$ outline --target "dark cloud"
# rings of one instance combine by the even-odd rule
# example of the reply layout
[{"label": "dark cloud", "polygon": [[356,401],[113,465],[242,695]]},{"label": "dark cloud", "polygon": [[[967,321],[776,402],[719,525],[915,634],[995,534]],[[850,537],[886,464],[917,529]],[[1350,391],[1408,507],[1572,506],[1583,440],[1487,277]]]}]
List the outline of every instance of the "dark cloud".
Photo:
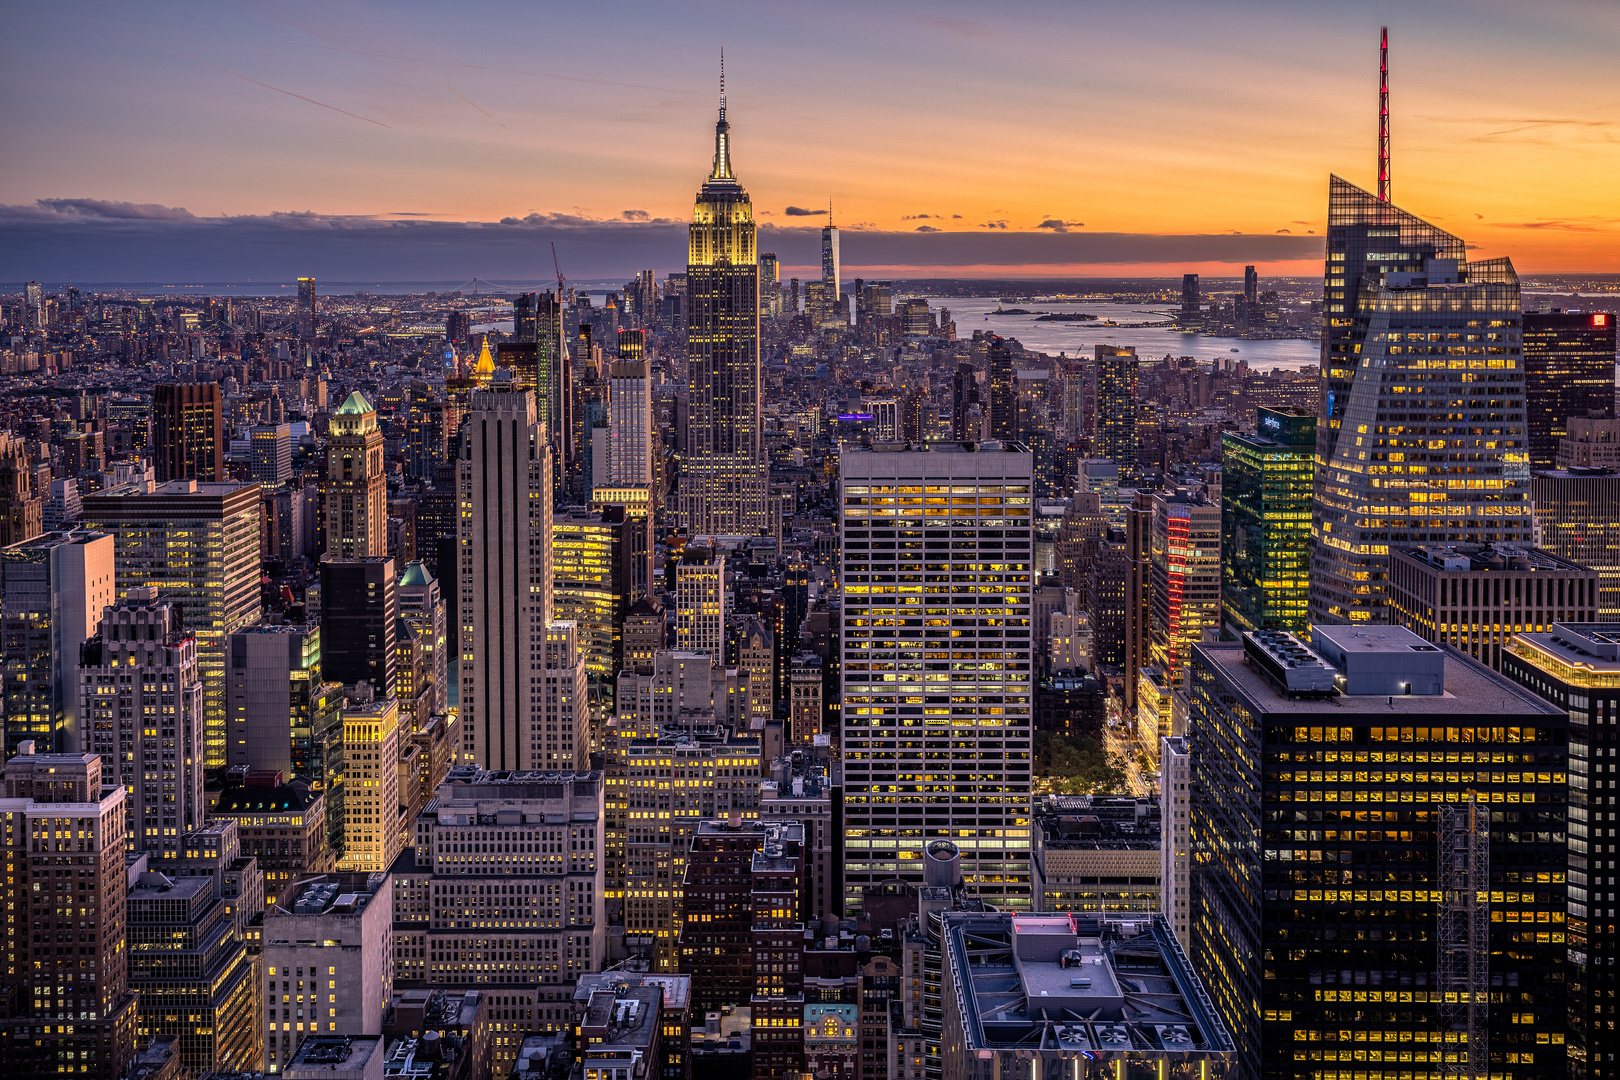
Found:
[{"label": "dark cloud", "polygon": [[785,210],[786,215],[791,217],[814,216],[826,215],[827,211],[822,209],[808,209],[789,205]]},{"label": "dark cloud", "polygon": [[627,221],[643,222],[651,220],[651,216],[646,210],[625,210],[621,212],[621,218]]},{"label": "dark cloud", "polygon": [[936,215],[925,213],[916,213],[918,214],[903,215],[901,220],[920,220],[940,217],[943,215]]},{"label": "dark cloud", "polygon": [[982,222],[979,227],[987,229],[999,229],[1004,230],[1008,229],[1008,225],[1007,221],[1003,219]]},{"label": "dark cloud", "polygon": [[1062,219],[1049,218],[1040,222],[1036,227],[1040,229],[1047,229],[1057,232],[1067,232],[1070,227],[1083,227],[1085,223],[1078,221],[1066,221]]},{"label": "dark cloud", "polygon": [[1291,234],[1291,229],[1284,228],[1276,230],[1276,234]]},{"label": "dark cloud", "polygon": [[952,214],[951,217],[958,220],[962,219],[962,214]]},{"label": "dark cloud", "polygon": [[[141,207],[97,200],[67,199],[0,208],[0,281],[65,280],[136,283],[175,280],[198,282],[290,281],[304,274],[335,282],[397,282],[463,280],[476,275],[493,280],[543,280],[552,274],[549,244],[554,241],[566,272],[576,280],[621,280],[646,267],[663,274],[684,266],[687,224],[676,219],[599,220],[575,214],[532,214],[489,222],[455,222],[297,212],[205,219],[175,207]],[[1257,263],[1318,257],[1321,241],[1292,235],[1163,235],[1044,230],[1014,231],[997,222],[952,232],[924,224],[908,230],[856,229],[845,235],[843,255],[846,266],[916,267],[919,276],[958,266],[1114,265],[1212,262]],[[814,266],[819,260],[819,225],[784,226],[761,223],[760,246],[791,266]]]}]

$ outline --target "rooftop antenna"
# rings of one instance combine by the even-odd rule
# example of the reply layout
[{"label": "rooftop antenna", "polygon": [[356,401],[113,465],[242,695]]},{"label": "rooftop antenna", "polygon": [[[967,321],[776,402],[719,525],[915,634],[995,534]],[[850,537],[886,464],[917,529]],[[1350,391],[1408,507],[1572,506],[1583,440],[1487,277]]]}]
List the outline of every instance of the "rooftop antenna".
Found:
[{"label": "rooftop antenna", "polygon": [[829,195],[829,202],[828,223],[829,227],[833,226],[833,200]]},{"label": "rooftop antenna", "polygon": [[720,94],[719,107],[721,119],[724,120],[726,108],[724,56],[723,44],[720,49]]},{"label": "rooftop antenna", "polygon": [[1388,92],[1388,38],[1387,27],[1381,27],[1380,58],[1379,118],[1377,186],[1377,199],[1386,203],[1390,201],[1390,146]]}]

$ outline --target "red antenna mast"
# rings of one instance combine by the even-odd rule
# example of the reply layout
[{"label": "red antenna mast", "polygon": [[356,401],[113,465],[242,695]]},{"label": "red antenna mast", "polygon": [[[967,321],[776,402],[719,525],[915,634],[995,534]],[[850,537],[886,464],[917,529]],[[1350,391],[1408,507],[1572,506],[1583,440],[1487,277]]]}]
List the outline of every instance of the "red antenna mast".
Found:
[{"label": "red antenna mast", "polygon": [[1380,201],[1390,202],[1390,145],[1388,91],[1388,42],[1387,27],[1381,27],[1380,58],[1379,119],[1377,185],[1377,196]]}]

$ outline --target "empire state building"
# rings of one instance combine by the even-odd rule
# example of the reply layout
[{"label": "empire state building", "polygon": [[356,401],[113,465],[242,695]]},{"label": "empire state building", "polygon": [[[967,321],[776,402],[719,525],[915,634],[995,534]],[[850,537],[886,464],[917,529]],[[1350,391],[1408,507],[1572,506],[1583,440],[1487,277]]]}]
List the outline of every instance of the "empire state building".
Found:
[{"label": "empire state building", "polygon": [[767,473],[760,451],[759,275],[755,225],[750,198],[733,174],[729,153],[729,129],[722,86],[712,171],[698,194],[689,233],[687,297],[688,428],[680,498],[681,519],[691,534],[756,534],[768,524]]}]

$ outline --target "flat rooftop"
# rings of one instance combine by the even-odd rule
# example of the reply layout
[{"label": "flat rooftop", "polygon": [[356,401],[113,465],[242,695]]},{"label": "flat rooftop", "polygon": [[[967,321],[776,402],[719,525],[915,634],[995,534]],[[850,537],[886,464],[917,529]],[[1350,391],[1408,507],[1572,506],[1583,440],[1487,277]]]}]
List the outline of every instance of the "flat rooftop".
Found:
[{"label": "flat rooftop", "polygon": [[945,916],[947,962],[968,1054],[1045,1052],[1080,1057],[1110,1051],[1140,1054],[1232,1053],[1233,1044],[1162,916],[1146,915],[1136,919],[1084,915],[952,913]]},{"label": "flat rooftop", "polygon": [[[1443,573],[1470,572],[1519,572],[1530,571],[1580,573],[1596,573],[1596,571],[1542,549],[1528,546],[1499,545],[1493,548],[1483,545],[1427,545],[1408,548],[1393,548],[1393,555],[1406,558]],[[1467,565],[1445,565],[1467,559]]]},{"label": "flat rooftop", "polygon": [[[1323,699],[1291,698],[1279,691],[1264,673],[1248,665],[1242,643],[1195,643],[1193,655],[1214,670],[1261,714],[1336,718],[1345,723],[1357,714],[1377,713],[1391,717],[1452,717],[1490,715],[1562,715],[1561,711],[1523,688],[1448,646],[1435,646],[1443,658],[1443,692],[1436,695],[1342,695]],[[1402,627],[1332,627],[1333,631],[1394,631],[1417,638]],[[1367,647],[1376,649],[1377,635]]]}]

